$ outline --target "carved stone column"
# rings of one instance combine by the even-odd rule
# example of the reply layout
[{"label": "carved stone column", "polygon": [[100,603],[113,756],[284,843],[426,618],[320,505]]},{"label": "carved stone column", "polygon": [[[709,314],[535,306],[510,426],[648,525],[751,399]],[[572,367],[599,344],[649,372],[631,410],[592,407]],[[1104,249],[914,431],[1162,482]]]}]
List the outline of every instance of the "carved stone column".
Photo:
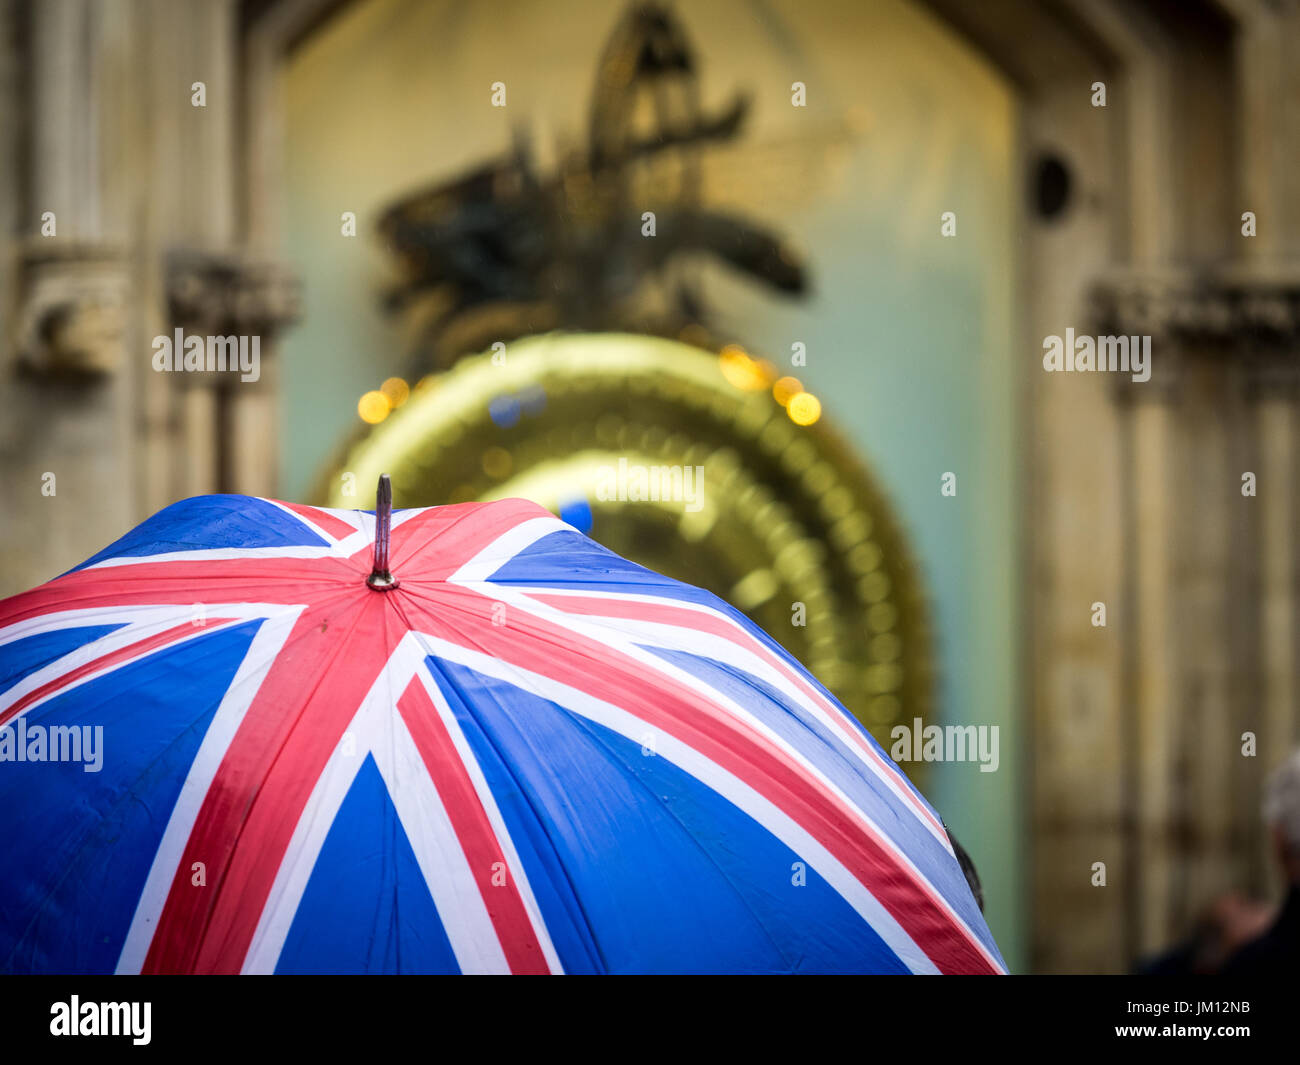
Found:
[{"label": "carved stone column", "polygon": [[[1208,900],[1229,887],[1261,886],[1258,801],[1261,772],[1295,743],[1296,580],[1295,353],[1300,332],[1300,280],[1254,270],[1131,276],[1110,284],[1097,295],[1097,321],[1102,332],[1153,336],[1153,385],[1171,366],[1179,369],[1153,393],[1144,385],[1124,386],[1132,404],[1131,577],[1127,583],[1134,605],[1130,650],[1133,727],[1133,847],[1145,872],[1134,896],[1143,949],[1152,950],[1187,926]],[[1244,732],[1258,736],[1259,757],[1242,752]],[[1242,492],[1247,473],[1254,475],[1254,495]]]},{"label": "carved stone column", "polygon": [[[158,509],[184,496],[224,489],[275,492],[277,400],[271,338],[293,315],[294,294],[278,269],[246,259],[237,211],[241,153],[235,151],[243,114],[240,6],[235,0],[0,0],[0,218],[11,236],[0,263],[0,490],[15,506],[0,511],[0,594],[12,593],[71,567]],[[259,380],[230,388],[200,375],[153,372],[153,339],[178,327],[201,336],[259,335],[263,368]]]},{"label": "carved stone column", "polygon": [[2,595],[56,575],[122,533],[136,519],[130,472],[131,390],[124,373],[129,307],[135,297],[127,248],[105,224],[101,177],[101,121],[105,98],[105,7],[88,0],[54,0],[4,12],[9,60],[18,70],[5,88],[11,134],[0,148],[9,177],[5,252],[0,399],[0,491],[15,504],[0,511],[0,539],[4,545]]},{"label": "carved stone column", "polygon": [[[1297,617],[1297,551],[1300,544],[1300,505],[1296,495],[1300,485],[1300,466],[1295,455],[1300,444],[1300,365],[1294,352],[1288,358],[1264,361],[1256,370],[1251,394],[1255,405],[1256,496],[1252,501],[1256,507],[1257,597],[1259,605],[1258,704],[1246,725],[1258,737],[1258,767],[1246,778],[1240,801],[1257,811],[1263,774],[1278,764],[1300,740],[1300,721],[1297,640],[1300,630]],[[1271,873],[1270,843],[1257,820],[1246,838],[1251,841],[1250,870],[1256,889],[1267,890]]]},{"label": "carved stone column", "polygon": [[246,338],[251,347],[255,339],[258,356],[256,381],[230,371],[186,375],[185,385],[192,398],[191,404],[207,416],[191,420],[190,430],[212,441],[214,458],[209,491],[266,495],[274,492],[278,473],[277,395],[274,351],[278,334],[298,317],[298,284],[288,272],[274,263],[260,262],[241,256],[179,251],[168,259],[168,291],[171,320],[187,335]]},{"label": "carved stone column", "polygon": [[1256,814],[1250,833],[1253,881],[1258,890],[1276,891],[1279,879],[1269,844],[1258,822],[1259,786],[1265,773],[1300,743],[1300,675],[1300,635],[1297,546],[1300,540],[1300,468],[1295,451],[1300,445],[1300,399],[1297,390],[1300,344],[1296,292],[1300,285],[1300,172],[1295,164],[1300,148],[1300,66],[1294,60],[1300,44],[1300,4],[1237,1],[1241,25],[1235,39],[1239,133],[1233,154],[1241,200],[1239,209],[1255,214],[1257,235],[1240,239],[1240,259],[1263,292],[1261,312],[1268,312],[1269,328],[1260,329],[1252,344],[1252,400],[1254,405],[1257,496],[1253,501],[1257,521],[1258,599],[1261,628],[1257,649],[1259,701],[1251,723],[1258,736],[1259,752],[1241,786],[1240,802]]}]

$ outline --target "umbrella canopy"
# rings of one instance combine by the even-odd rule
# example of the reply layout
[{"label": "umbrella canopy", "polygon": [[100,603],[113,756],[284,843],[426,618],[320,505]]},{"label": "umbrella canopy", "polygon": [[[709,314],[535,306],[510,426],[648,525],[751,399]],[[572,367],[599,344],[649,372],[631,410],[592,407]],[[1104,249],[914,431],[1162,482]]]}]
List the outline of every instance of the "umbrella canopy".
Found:
[{"label": "umbrella canopy", "polygon": [[1005,969],[935,812],[852,716],[775,642],[718,597],[653,573],[606,550],[536,505],[518,500],[400,511],[389,517],[234,496],[203,496],[170,506],[71,572],[0,604],[0,972],[1000,972]]}]

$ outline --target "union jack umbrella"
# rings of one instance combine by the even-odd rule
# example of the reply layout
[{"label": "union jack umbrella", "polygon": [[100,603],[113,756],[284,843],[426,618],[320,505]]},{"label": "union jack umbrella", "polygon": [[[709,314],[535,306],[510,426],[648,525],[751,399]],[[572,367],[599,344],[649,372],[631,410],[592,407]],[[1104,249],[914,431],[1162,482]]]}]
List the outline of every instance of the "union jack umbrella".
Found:
[{"label": "union jack umbrella", "polygon": [[0,971],[76,973],[466,972],[504,973],[889,972],[998,973],[1005,967],[960,869],[940,818],[854,718],[776,642],[716,596],[658,575],[609,552],[533,503],[513,500],[391,512],[385,477],[375,515],[235,496],[198,497],[172,505],[69,573],[0,604]]}]

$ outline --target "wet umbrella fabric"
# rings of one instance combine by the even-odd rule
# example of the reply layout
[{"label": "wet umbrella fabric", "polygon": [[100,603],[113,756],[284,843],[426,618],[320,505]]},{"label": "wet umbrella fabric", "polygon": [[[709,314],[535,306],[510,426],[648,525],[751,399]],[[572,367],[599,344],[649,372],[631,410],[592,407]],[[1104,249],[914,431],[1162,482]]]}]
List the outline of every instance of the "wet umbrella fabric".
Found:
[{"label": "wet umbrella fabric", "polygon": [[373,586],[375,516],[236,496],[206,496],[173,504],[70,573],[0,604],[0,972],[1004,972],[1003,964],[935,812],[836,699],[770,638],[717,597],[622,560],[534,504],[516,500],[396,512],[391,522],[391,586]]}]

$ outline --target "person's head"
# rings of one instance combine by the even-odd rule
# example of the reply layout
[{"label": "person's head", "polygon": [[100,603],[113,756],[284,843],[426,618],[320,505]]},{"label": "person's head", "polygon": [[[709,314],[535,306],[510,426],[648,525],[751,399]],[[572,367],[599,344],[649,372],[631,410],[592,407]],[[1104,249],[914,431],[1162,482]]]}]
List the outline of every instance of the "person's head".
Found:
[{"label": "person's head", "polygon": [[1270,774],[1265,786],[1263,807],[1264,819],[1271,833],[1280,864],[1289,883],[1300,884],[1300,751],[1299,749]]}]

